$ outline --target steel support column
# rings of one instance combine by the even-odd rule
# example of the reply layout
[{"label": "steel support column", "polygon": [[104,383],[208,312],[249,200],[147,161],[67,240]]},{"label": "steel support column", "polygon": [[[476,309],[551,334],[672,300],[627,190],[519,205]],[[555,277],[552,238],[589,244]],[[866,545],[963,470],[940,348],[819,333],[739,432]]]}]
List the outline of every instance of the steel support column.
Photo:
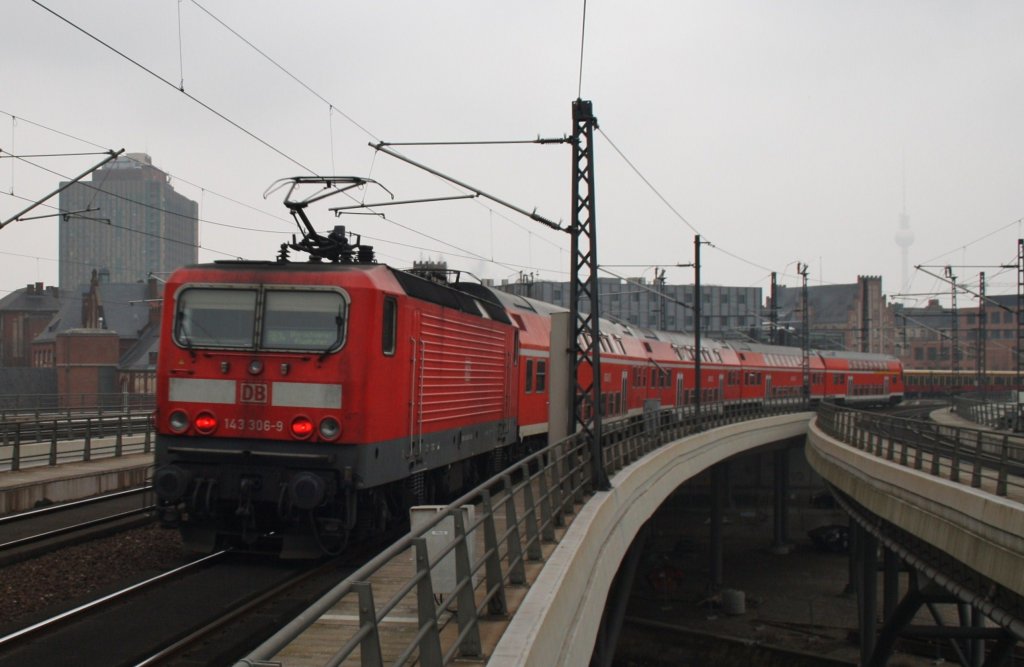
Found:
[{"label": "steel support column", "polygon": [[789,449],[780,449],[773,453],[774,494],[773,513],[773,535],[772,552],[779,554],[789,553],[791,546],[788,542],[788,498],[789,466]]}]

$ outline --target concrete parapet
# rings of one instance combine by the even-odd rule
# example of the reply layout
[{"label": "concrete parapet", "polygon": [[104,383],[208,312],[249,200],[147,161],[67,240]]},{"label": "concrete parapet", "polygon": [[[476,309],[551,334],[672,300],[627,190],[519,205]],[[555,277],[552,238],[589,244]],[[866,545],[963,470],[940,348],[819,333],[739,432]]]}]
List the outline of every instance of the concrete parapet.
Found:
[{"label": "concrete parapet", "polygon": [[827,480],[869,511],[921,539],[1017,594],[1024,594],[1024,508],[1019,499],[1005,498],[876,457],[831,438],[812,424],[808,434],[806,456],[812,467]]},{"label": "concrete parapet", "polygon": [[568,531],[545,565],[488,661],[490,667],[507,667],[525,665],[585,665],[589,663],[609,590],[622,559],[639,530],[661,504],[683,483],[719,462],[751,449],[804,434],[814,413],[797,413],[729,425],[669,443],[620,471],[611,481],[611,491],[598,493],[583,505]]},{"label": "concrete parapet", "polygon": [[89,497],[104,493],[140,486],[145,484],[152,470],[153,454],[137,454],[120,457],[111,457],[89,462],[65,464],[59,466],[30,468],[22,471],[0,473],[0,515],[32,509],[38,501],[65,502]]}]

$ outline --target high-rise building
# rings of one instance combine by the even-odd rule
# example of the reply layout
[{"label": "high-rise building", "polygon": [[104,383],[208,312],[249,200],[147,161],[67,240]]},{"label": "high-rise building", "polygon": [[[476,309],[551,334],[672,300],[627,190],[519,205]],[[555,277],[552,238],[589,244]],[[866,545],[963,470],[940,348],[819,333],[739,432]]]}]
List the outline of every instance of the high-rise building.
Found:
[{"label": "high-rise building", "polygon": [[[89,284],[94,270],[112,283],[132,283],[145,280],[150,273],[163,274],[187,264],[196,263],[198,258],[198,204],[174,190],[166,173],[153,166],[149,155],[142,153],[128,153],[92,173],[91,180],[75,183],[60,193],[60,210],[65,213],[59,224],[59,285],[62,290],[71,290]],[[82,213],[91,207],[99,210]]]}]

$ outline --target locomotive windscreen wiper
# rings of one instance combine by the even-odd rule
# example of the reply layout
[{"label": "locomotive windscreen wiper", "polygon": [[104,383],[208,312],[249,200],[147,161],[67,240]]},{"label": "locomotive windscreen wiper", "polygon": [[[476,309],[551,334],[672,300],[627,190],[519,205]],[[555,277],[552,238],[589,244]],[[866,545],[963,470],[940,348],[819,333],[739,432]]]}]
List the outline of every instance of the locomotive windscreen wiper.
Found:
[{"label": "locomotive windscreen wiper", "polygon": [[184,330],[183,323],[184,325],[185,312],[179,311],[176,318],[176,324],[179,337],[184,343],[192,358],[194,359],[196,355],[192,342],[188,334]]},{"label": "locomotive windscreen wiper", "polygon": [[344,319],[340,310],[339,312],[334,318],[336,327],[334,340],[329,344],[327,348],[322,351],[317,360],[321,363],[340,340],[344,324]]}]

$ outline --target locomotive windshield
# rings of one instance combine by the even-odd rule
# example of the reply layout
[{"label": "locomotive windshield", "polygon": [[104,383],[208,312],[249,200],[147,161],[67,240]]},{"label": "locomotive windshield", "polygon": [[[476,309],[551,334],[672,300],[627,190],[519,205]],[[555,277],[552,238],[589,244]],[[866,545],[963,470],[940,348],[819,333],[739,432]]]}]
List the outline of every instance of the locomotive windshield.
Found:
[{"label": "locomotive windshield", "polygon": [[257,294],[257,290],[201,288],[184,290],[177,298],[175,336],[179,343],[187,347],[240,347],[251,348],[254,334]]},{"label": "locomotive windshield", "polygon": [[314,351],[323,351],[333,349],[341,344],[345,327],[346,305],[340,293],[329,291],[278,291],[266,290],[265,295],[261,340],[260,347],[264,349],[280,349]]},{"label": "locomotive windshield", "polygon": [[348,301],[344,294],[334,290],[289,289],[267,287],[253,288],[220,288],[195,286],[183,289],[176,298],[175,340],[186,348],[202,347],[327,352],[340,347],[345,339]]}]

